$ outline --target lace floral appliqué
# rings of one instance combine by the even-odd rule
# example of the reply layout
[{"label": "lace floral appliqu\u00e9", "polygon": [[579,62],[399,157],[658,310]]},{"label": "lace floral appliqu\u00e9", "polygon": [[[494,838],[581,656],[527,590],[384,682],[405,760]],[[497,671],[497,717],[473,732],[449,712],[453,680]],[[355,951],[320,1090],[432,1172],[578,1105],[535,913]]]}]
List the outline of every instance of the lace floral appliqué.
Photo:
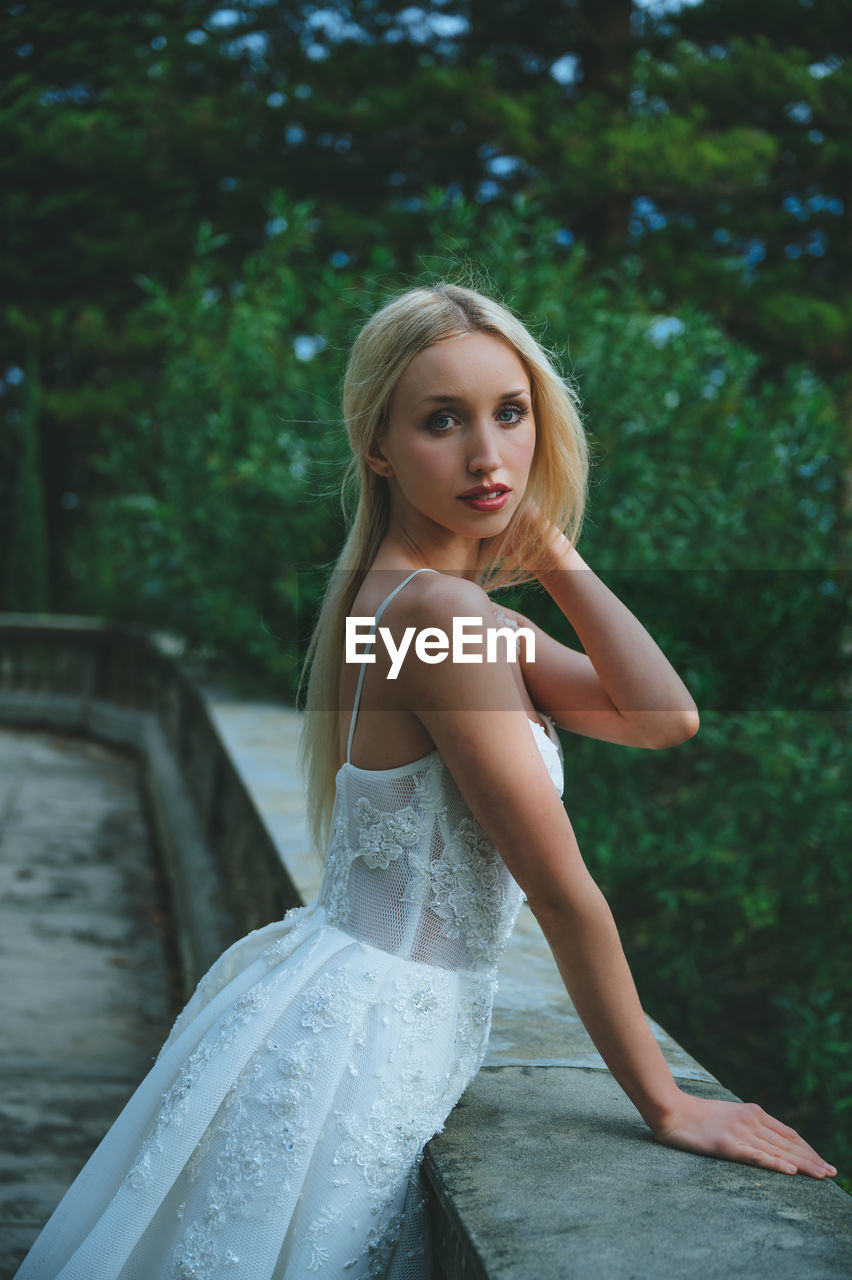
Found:
[{"label": "lace floral appliqu\u00e9", "polygon": [[416,846],[422,839],[422,821],[418,813],[410,806],[393,812],[382,812],[374,808],[366,797],[362,796],[356,801],[355,808],[358,817],[359,831],[357,855],[371,868],[386,870],[391,862],[399,859],[410,849]]},{"label": "lace floral appliqu\u00e9", "polygon": [[341,1139],[334,1161],[339,1165],[353,1162],[361,1168],[369,1190],[369,1199],[375,1213],[390,1205],[427,1140],[442,1128],[445,1115],[445,1091],[423,1067],[413,1067],[403,1072],[396,1081],[376,1097],[366,1118],[355,1113],[339,1113],[337,1119]]},{"label": "lace floral appliqu\u00e9", "polygon": [[424,975],[424,968],[404,969],[397,980],[398,997],[395,1003],[396,1010],[402,1014],[403,1021],[416,1039],[427,1041],[434,1037],[440,1023],[448,1017],[452,1007],[448,979],[442,970],[435,968],[428,979]]},{"label": "lace floral appliqu\u00e9", "polygon": [[516,887],[484,829],[471,815],[461,820],[440,855],[431,863],[432,910],[443,922],[441,933],[449,939],[464,938],[470,955],[475,961],[493,964],[511,931],[520,901],[520,890],[510,897],[507,893],[509,885]]},{"label": "lace floral appliqu\u00e9", "polygon": [[261,1217],[266,1213],[283,1213],[292,1194],[292,1177],[306,1158],[311,1120],[309,1110],[317,1074],[328,1053],[326,1041],[317,1036],[299,1041],[287,1052],[272,1035],[255,1054],[252,1063],[228,1091],[217,1118],[188,1164],[189,1181],[193,1181],[193,1163],[214,1161],[214,1176],[202,1216],[189,1224],[173,1253],[170,1275],[176,1280],[210,1280],[221,1263],[235,1266],[240,1260],[227,1245],[229,1223],[244,1217]]}]

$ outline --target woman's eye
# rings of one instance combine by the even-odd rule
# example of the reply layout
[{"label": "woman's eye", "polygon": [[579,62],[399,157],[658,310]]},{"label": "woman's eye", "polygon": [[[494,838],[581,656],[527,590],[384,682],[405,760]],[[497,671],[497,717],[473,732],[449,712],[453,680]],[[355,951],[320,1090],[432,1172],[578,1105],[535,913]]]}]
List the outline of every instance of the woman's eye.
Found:
[{"label": "woman's eye", "polygon": [[[515,425],[519,423],[526,417],[527,409],[521,405],[506,405],[497,411],[497,420],[508,425]],[[454,415],[448,412],[436,414],[428,420],[428,427],[440,434],[446,433],[455,421]]]},{"label": "woman's eye", "polygon": [[[500,409],[498,416],[500,416],[502,421],[507,422],[519,422],[525,417],[526,413],[525,408],[519,405],[507,405]],[[508,417],[502,417],[502,415],[511,415]]]}]

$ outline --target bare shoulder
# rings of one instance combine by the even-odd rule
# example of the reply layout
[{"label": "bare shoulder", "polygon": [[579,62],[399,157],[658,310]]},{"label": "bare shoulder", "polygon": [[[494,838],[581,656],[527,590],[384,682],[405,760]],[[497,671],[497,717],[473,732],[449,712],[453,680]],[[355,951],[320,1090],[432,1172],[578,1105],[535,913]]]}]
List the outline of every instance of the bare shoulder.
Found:
[{"label": "bare shoulder", "polygon": [[479,585],[469,580],[442,573],[431,573],[419,576],[416,590],[410,594],[401,615],[416,625],[438,625],[464,613],[487,615],[490,602],[488,595]]},{"label": "bare shoulder", "polygon": [[477,584],[470,580],[436,572],[419,574],[393,599],[382,620],[398,642],[408,628],[414,628],[415,634],[436,627],[449,636],[453,630],[454,620],[459,618],[476,619],[484,626],[493,625],[494,619],[492,604],[486,592]]},{"label": "bare shoulder", "polygon": [[[483,662],[484,648],[476,643],[495,622],[492,603],[486,592],[477,584],[467,579],[435,573],[422,575],[416,591],[412,591],[394,617],[395,638],[412,628],[412,637],[432,638],[437,645],[437,637],[447,637],[446,656],[427,658],[412,642],[407,650],[405,687],[413,699],[443,698],[454,705],[480,709],[487,706],[515,705],[514,682],[507,662]],[[456,643],[460,623],[467,635],[460,650]]]},{"label": "bare shoulder", "polygon": [[406,582],[397,582],[398,573],[394,571],[387,581],[388,571],[382,570],[370,587],[362,587],[351,612],[365,616],[377,608],[379,600],[388,595],[389,587],[403,588],[391,593],[381,619],[383,625],[393,633],[395,639],[408,627],[441,626],[452,621],[453,617],[461,614],[479,613],[485,616],[489,601],[487,594],[474,582],[437,571],[421,572]]},{"label": "bare shoulder", "polygon": [[410,639],[398,680],[399,702],[420,720],[446,758],[469,752],[479,756],[483,741],[498,736],[507,747],[516,736],[525,747],[530,736],[528,719],[507,646],[500,646],[490,655],[486,642],[487,631],[496,624],[492,600],[480,586],[469,579],[429,573],[393,619],[397,638],[410,629]]}]

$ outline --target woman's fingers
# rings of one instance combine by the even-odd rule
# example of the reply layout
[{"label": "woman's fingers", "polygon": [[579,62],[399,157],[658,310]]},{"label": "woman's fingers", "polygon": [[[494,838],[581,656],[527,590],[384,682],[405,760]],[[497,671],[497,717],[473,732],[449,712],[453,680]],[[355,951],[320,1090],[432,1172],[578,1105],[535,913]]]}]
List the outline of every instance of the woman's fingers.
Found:
[{"label": "woman's fingers", "polygon": [[777,1143],[789,1156],[790,1160],[797,1160],[805,1165],[809,1172],[820,1171],[817,1176],[827,1173],[830,1177],[837,1173],[835,1167],[821,1157],[817,1151],[794,1130],[778,1121],[770,1115],[764,1115],[764,1124]]},{"label": "woman's fingers", "polygon": [[[819,1156],[815,1150],[789,1126],[783,1125],[754,1104],[743,1104],[748,1108],[749,1117],[744,1133],[738,1134],[736,1142],[742,1151],[753,1153],[758,1150],[770,1163],[767,1167],[775,1167],[787,1172],[801,1172],[817,1178],[834,1175],[837,1171]],[[750,1160],[750,1155],[737,1155],[734,1150],[731,1158]]]},{"label": "woman's fingers", "polygon": [[770,1114],[766,1112],[756,1104],[745,1104],[756,1109],[765,1124],[779,1134],[790,1139],[801,1140],[796,1130],[778,1120]]},{"label": "woman's fingers", "polygon": [[756,1148],[744,1148],[739,1162],[746,1162],[756,1166],[770,1169],[790,1175],[796,1174],[799,1170],[797,1164],[783,1157],[755,1147]]},{"label": "woman's fingers", "polygon": [[744,1149],[759,1152],[769,1161],[774,1162],[773,1167],[778,1167],[787,1172],[803,1172],[815,1177],[826,1177],[830,1168],[805,1142],[795,1143],[788,1140],[779,1141],[760,1135],[755,1135],[750,1148],[744,1145]]},{"label": "woman's fingers", "polygon": [[755,1104],[746,1104],[755,1108],[755,1117],[758,1121],[761,1135],[771,1151],[779,1153],[781,1157],[796,1165],[799,1170],[819,1177],[836,1174],[836,1169],[821,1157],[795,1130],[779,1121]]},{"label": "woman's fingers", "polygon": [[747,1163],[789,1174],[799,1172],[817,1178],[836,1175],[836,1169],[822,1158],[795,1130],[775,1119],[756,1104],[722,1102],[683,1095],[683,1101],[664,1129],[656,1134],[658,1140],[665,1144],[742,1163]]}]

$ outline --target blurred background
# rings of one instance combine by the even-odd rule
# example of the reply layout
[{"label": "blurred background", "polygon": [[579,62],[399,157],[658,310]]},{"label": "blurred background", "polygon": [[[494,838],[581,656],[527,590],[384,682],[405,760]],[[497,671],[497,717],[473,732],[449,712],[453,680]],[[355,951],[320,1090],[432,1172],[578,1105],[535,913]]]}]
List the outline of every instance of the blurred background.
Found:
[{"label": "blurred background", "polygon": [[[437,0],[417,5],[368,0],[324,4],[253,0],[231,7],[189,0],[121,4],[28,0],[2,6],[0,326],[0,610],[120,618],[172,633],[235,689],[290,702],[318,602],[344,535],[339,486],[348,455],[338,402],[343,363],[356,329],[393,291],[445,277],[493,292],[523,317],[577,384],[595,459],[581,553],[649,628],[687,682],[703,714],[700,735],[674,752],[637,752],[573,737],[566,745],[566,802],[587,860],[611,900],[647,1009],[732,1089],[780,1113],[847,1174],[852,1173],[852,878],[850,867],[848,550],[852,501],[852,280],[852,0],[671,0]],[[541,590],[508,598],[571,644],[577,641]]]}]

